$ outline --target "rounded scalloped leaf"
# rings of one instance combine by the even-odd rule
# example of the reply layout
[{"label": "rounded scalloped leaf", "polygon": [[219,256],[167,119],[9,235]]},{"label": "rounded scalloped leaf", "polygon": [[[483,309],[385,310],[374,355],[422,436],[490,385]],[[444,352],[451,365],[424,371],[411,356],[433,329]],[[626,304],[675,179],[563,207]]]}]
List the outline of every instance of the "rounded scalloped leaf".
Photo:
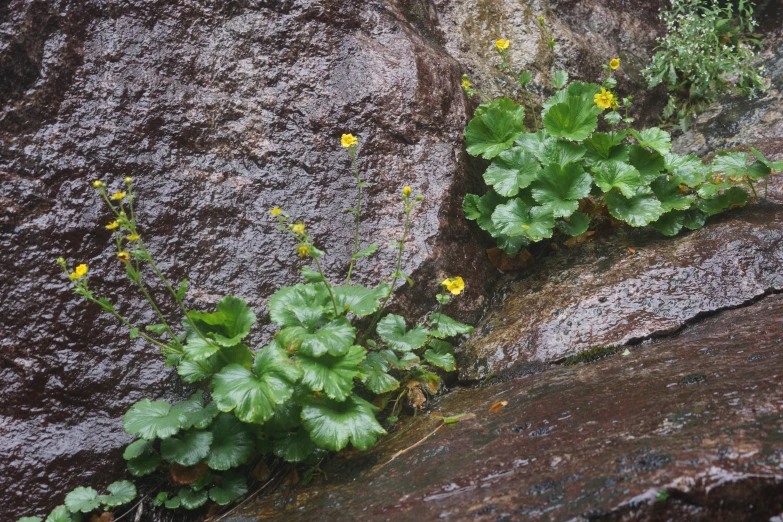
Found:
[{"label": "rounded scalloped leaf", "polygon": [[122,457],[126,460],[130,460],[138,457],[147,453],[151,450],[153,442],[149,440],[143,439],[138,439],[126,447]]},{"label": "rounded scalloped leaf", "polygon": [[181,428],[181,422],[177,413],[172,413],[170,404],[162,400],[153,402],[148,399],[143,399],[132,406],[123,418],[123,427],[127,433],[135,435],[150,440],[157,438],[164,439],[176,434]]},{"label": "rounded scalloped leaf", "polygon": [[225,470],[242,465],[250,459],[254,452],[254,437],[246,426],[233,415],[229,414],[220,414],[213,422],[210,428],[213,438],[210,453],[206,460],[207,465],[212,469],[219,470]]},{"label": "rounded scalloped leaf", "polygon": [[139,477],[148,475],[157,470],[161,463],[160,456],[152,451],[129,460],[128,459],[127,465],[128,471],[134,476]]},{"label": "rounded scalloped leaf", "polygon": [[418,349],[424,345],[427,339],[428,334],[425,328],[418,324],[410,330],[406,330],[405,321],[403,317],[393,314],[388,314],[378,322],[376,329],[377,334],[388,346],[394,350],[402,352],[406,352]]},{"label": "rounded scalloped leaf", "polygon": [[234,472],[228,472],[221,477],[221,485],[210,488],[209,493],[209,498],[220,505],[226,505],[236,500],[248,492],[247,481],[241,474]]},{"label": "rounded scalloped leaf", "polygon": [[639,173],[642,181],[646,184],[650,183],[658,177],[661,172],[665,169],[665,160],[663,156],[655,151],[650,151],[638,145],[634,145],[629,148],[629,156],[628,161]]},{"label": "rounded scalloped leaf", "polygon": [[577,210],[579,200],[588,196],[592,187],[592,178],[580,165],[571,163],[562,168],[556,165],[549,165],[540,173],[538,179],[531,184],[533,197],[537,202],[550,209],[554,217],[567,217]]},{"label": "rounded scalloped leaf", "polygon": [[647,147],[656,151],[662,155],[667,154],[671,148],[671,137],[669,133],[657,127],[654,127],[640,131],[631,130],[630,132],[638,142],[641,147]]},{"label": "rounded scalloped leaf", "polygon": [[303,425],[310,435],[311,440],[319,447],[331,451],[339,451],[344,448],[350,443],[358,450],[363,451],[374,445],[378,437],[387,433],[375,419],[376,408],[366,401],[355,395],[351,395],[343,402],[338,402],[326,399],[310,399],[303,408],[302,415]]},{"label": "rounded scalloped leaf", "polygon": [[562,232],[571,236],[578,236],[584,233],[588,230],[590,222],[590,218],[586,215],[580,212],[576,212],[565,220],[558,220],[556,223],[556,227]]},{"label": "rounded scalloped leaf", "polygon": [[209,378],[229,364],[238,364],[248,369],[252,367],[253,357],[253,353],[248,346],[241,343],[231,347],[223,348],[217,353],[205,360],[197,361],[184,360],[178,365],[177,370],[180,377],[184,382],[193,383]]},{"label": "rounded scalloped leaf", "polygon": [[429,321],[433,328],[430,333],[434,337],[440,339],[444,339],[448,337],[473,333],[474,329],[472,326],[461,323],[444,314],[441,313],[430,316]]},{"label": "rounded scalloped leaf", "polygon": [[384,370],[378,369],[367,365],[362,367],[362,375],[361,377],[367,389],[376,394],[380,394],[389,392],[398,389],[400,385],[399,381]]},{"label": "rounded scalloped leaf", "polygon": [[426,361],[432,365],[440,368],[448,372],[454,371],[456,368],[456,362],[453,353],[453,348],[451,344],[446,342],[435,339],[430,341],[430,348],[424,352],[423,356]]},{"label": "rounded scalloped leaf", "polygon": [[617,162],[605,162],[598,166],[595,173],[595,183],[604,193],[609,192],[613,189],[617,189],[626,197],[633,197],[638,189],[642,186],[642,180],[640,174],[637,169],[625,163]]},{"label": "rounded scalloped leaf", "polygon": [[476,116],[468,123],[465,133],[467,152],[474,156],[480,155],[486,159],[492,159],[503,151],[511,147],[515,139],[524,132],[524,108],[507,98],[501,98],[486,105],[481,112],[477,111]]},{"label": "rounded scalloped leaf", "polygon": [[[216,312],[208,313],[194,311],[188,312],[188,317],[195,322],[201,333],[207,335],[213,343],[226,347],[235,345],[248,335],[252,326],[256,321],[256,315],[247,305],[245,301],[233,296],[226,296],[217,303]],[[198,338],[194,331],[194,337]],[[189,335],[189,345],[191,340]]]},{"label": "rounded scalloped leaf", "polygon": [[208,456],[212,440],[212,433],[196,430],[189,430],[183,434],[181,438],[172,437],[161,442],[161,455],[164,460],[168,462],[173,462],[183,466],[194,466]]},{"label": "rounded scalloped leaf", "polygon": [[204,490],[196,492],[189,488],[181,488],[177,494],[180,500],[180,506],[188,510],[194,510],[204,505],[207,501],[209,497],[207,490]]},{"label": "rounded scalloped leaf", "polygon": [[338,357],[327,355],[319,357],[311,357],[304,353],[297,353],[295,359],[303,371],[302,383],[314,391],[323,391],[330,398],[341,402],[350,394],[353,387],[353,379],[359,376],[361,372],[359,366],[366,354],[365,349],[359,346],[352,346],[346,355]]},{"label": "rounded scalloped leaf", "polygon": [[492,220],[499,231],[511,237],[522,235],[532,241],[538,241],[552,236],[554,224],[554,217],[551,209],[542,206],[536,207],[531,207],[518,199],[513,199],[504,204],[498,205],[492,215]]},{"label": "rounded scalloped leaf", "polygon": [[577,162],[585,156],[586,152],[586,148],[576,143],[560,139],[549,138],[545,143],[541,153],[544,160],[543,163],[546,165],[556,165],[562,168],[571,163]]},{"label": "rounded scalloped leaf", "polygon": [[76,513],[80,512],[85,513],[89,513],[98,508],[101,503],[98,499],[98,494],[96,490],[90,487],[77,487],[66,495],[64,502],[65,505],[71,513]]},{"label": "rounded scalloped leaf", "polygon": [[[45,520],[45,522],[72,522],[73,520],[71,514],[66,506],[60,506],[51,511]],[[21,518],[18,522],[22,522]]]},{"label": "rounded scalloped leaf", "polygon": [[585,98],[573,96],[567,96],[564,102],[555,104],[547,111],[543,119],[544,126],[550,135],[556,137],[563,137],[575,141],[581,141],[589,137],[593,131],[597,128],[598,122],[594,104]]},{"label": "rounded scalloped leaf", "polygon": [[749,194],[743,189],[735,186],[727,189],[723,193],[715,195],[707,199],[699,200],[694,204],[708,216],[716,214],[724,210],[734,207],[740,207],[745,205],[749,200]]},{"label": "rounded scalloped leaf", "polygon": [[289,287],[284,287],[277,291],[270,299],[268,306],[271,320],[282,328],[296,326],[302,326],[302,322],[295,312],[296,310],[313,309],[320,313],[329,305],[330,298],[326,287],[321,283],[315,284],[299,284]]},{"label": "rounded scalloped leaf", "polygon": [[335,299],[339,307],[360,317],[372,314],[376,312],[380,305],[380,301],[388,295],[389,289],[385,284],[373,289],[367,288],[363,286],[353,286],[353,285],[337,287],[333,287],[333,291]]},{"label": "rounded scalloped leaf", "polygon": [[43,521],[40,517],[32,516],[27,516],[25,517],[21,517],[21,518],[16,521],[18,522],[43,522]]},{"label": "rounded scalloped leaf", "polygon": [[294,390],[293,386],[302,375],[302,371],[289,358],[288,354],[278,346],[275,341],[257,353],[252,371],[235,364],[227,366],[212,378],[213,398],[219,409],[224,412],[234,411],[237,418],[248,423],[263,423],[271,417],[277,406],[290,398]]},{"label": "rounded scalloped leaf", "polygon": [[98,499],[105,507],[117,507],[128,503],[137,497],[137,490],[134,484],[126,480],[120,480],[122,481],[117,481],[107,486],[107,491],[111,494],[107,495],[101,495]]},{"label": "rounded scalloped leaf", "polygon": [[514,147],[499,154],[485,172],[483,177],[487,185],[493,186],[498,194],[508,197],[516,195],[520,189],[529,186],[541,169],[536,156],[520,147]]},{"label": "rounded scalloped leaf", "polygon": [[677,177],[670,177],[666,175],[661,175],[651,184],[651,188],[658,199],[661,203],[664,211],[668,212],[672,210],[687,210],[696,198],[694,195],[686,195],[679,189],[683,184],[683,180]]},{"label": "rounded scalloped leaf", "polygon": [[297,432],[286,434],[283,438],[274,441],[273,451],[275,455],[291,463],[302,462],[314,451],[316,447],[312,441],[308,432],[301,427]]},{"label": "rounded scalloped leaf", "polygon": [[290,351],[298,350],[317,357],[327,353],[337,356],[345,354],[355,340],[356,331],[346,317],[339,317],[312,331],[300,326],[286,328],[280,331],[276,337],[277,342]]},{"label": "rounded scalloped leaf", "polygon": [[684,226],[685,212],[678,210],[674,210],[661,215],[659,219],[651,224],[652,226],[661,232],[664,236],[675,236],[681,231]]},{"label": "rounded scalloped leaf", "polygon": [[638,227],[645,226],[659,218],[663,213],[663,209],[661,204],[654,196],[646,194],[640,194],[628,199],[619,193],[612,192],[605,195],[605,200],[610,214],[617,219],[624,221],[634,227]]}]

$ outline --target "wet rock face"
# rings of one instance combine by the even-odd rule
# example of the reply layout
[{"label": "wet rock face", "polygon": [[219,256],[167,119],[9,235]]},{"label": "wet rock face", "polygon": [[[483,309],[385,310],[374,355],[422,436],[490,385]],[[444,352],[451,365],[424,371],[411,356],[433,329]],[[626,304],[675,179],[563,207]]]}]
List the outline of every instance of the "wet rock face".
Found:
[{"label": "wet rock face", "polygon": [[[438,400],[434,409],[444,415],[472,414],[476,417],[438,429],[438,419],[419,415],[368,452],[335,459],[323,468],[330,480],[319,480],[309,487],[284,490],[243,509],[234,521],[354,519],[369,520],[447,520],[658,521],[675,520],[734,521],[768,520],[781,512],[783,485],[781,440],[783,432],[779,387],[782,350],[783,298],[776,294],[744,308],[726,311],[691,325],[675,336],[633,347],[629,356],[616,356],[589,364],[555,367],[542,373],[470,389],[456,389]],[[506,406],[489,412],[491,404],[507,400]],[[663,489],[669,500],[655,500]]]},{"label": "wet rock face", "polygon": [[675,238],[664,238],[653,231],[622,229],[615,234],[546,257],[531,271],[503,288],[497,303],[458,353],[462,379],[473,379],[533,361],[554,361],[597,346],[628,343],[671,332],[703,314],[741,305],[770,291],[783,289],[783,277],[779,268],[783,258],[783,211],[778,205],[756,205],[712,219],[706,228]]},{"label": "wet rock face", "polygon": [[[416,213],[403,270],[417,280],[416,294],[402,289],[397,305],[417,314],[432,306],[438,281],[455,274],[471,275],[466,295],[449,312],[469,322],[484,305],[484,290],[493,276],[458,210],[465,191],[462,136],[466,104],[459,85],[460,67],[431,40],[432,26],[410,24],[394,2],[307,1],[153,2],[131,0],[119,2],[20,0],[0,5],[0,224],[0,247],[9,261],[3,271],[0,389],[0,496],[12,519],[34,507],[40,512],[57,504],[66,490],[79,485],[98,486],[122,474],[121,444],[128,442],[119,420],[129,405],[143,397],[168,398],[187,394],[151,347],[127,340],[127,332],[69,293],[54,261],[57,256],[89,264],[91,286],[114,300],[125,315],[141,323],[157,322],[125,283],[109,233],[101,226],[109,220],[89,184],[98,177],[118,188],[125,175],[136,179],[142,233],[171,280],[191,279],[190,306],[205,309],[226,293],[243,297],[264,317],[266,300],[281,285],[296,282],[302,262],[295,258],[294,246],[277,232],[267,210],[277,205],[304,222],[327,253],[328,271],[340,278],[344,273],[353,235],[353,217],[343,209],[352,205],[356,190],[347,153],[338,144],[343,131],[359,137],[359,168],[372,186],[365,190],[363,233],[381,247],[375,258],[358,262],[359,280],[376,282],[392,270],[394,253],[389,243],[400,235],[402,185],[408,185],[427,197]],[[272,331],[261,325],[253,339],[259,348]],[[167,303],[163,289],[150,280],[156,296]]]}]

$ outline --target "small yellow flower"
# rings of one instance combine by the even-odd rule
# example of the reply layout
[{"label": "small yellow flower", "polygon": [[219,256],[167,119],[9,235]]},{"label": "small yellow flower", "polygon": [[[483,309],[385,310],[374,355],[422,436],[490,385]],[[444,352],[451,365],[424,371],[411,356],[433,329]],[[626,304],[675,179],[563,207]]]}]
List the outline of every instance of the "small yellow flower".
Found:
[{"label": "small yellow flower", "polygon": [[530,229],[530,226],[526,225],[522,224],[524,225],[521,225],[522,228],[528,230],[526,229]]},{"label": "small yellow flower", "polygon": [[119,227],[120,226],[120,222],[117,220],[114,221],[106,225],[105,228],[109,230],[113,230]]},{"label": "small yellow flower", "polygon": [[461,83],[461,85],[463,89],[467,89],[471,88],[471,82],[467,79],[463,79]]},{"label": "small yellow flower", "polygon": [[456,277],[448,278],[441,283],[448,291],[455,295],[457,295],[461,293],[465,286],[463,278],[459,276]]},{"label": "small yellow flower", "polygon": [[302,223],[296,223],[298,224],[291,225],[291,229],[294,233],[301,234],[305,231],[305,225]]},{"label": "small yellow flower", "polygon": [[610,61],[609,66],[612,70],[615,70],[619,68],[620,66],[620,60],[619,58],[615,58]]},{"label": "small yellow flower", "polygon": [[86,264],[81,264],[76,266],[74,271],[68,275],[71,280],[76,280],[80,279],[86,275],[88,271],[88,268]]},{"label": "small yellow flower", "polygon": [[127,237],[127,239],[130,241],[136,241],[140,239],[140,235],[138,234],[132,234]]},{"label": "small yellow flower", "polygon": [[124,199],[126,195],[126,192],[122,191],[120,192],[116,192],[109,197],[113,200],[118,201]]},{"label": "small yellow flower", "polygon": [[98,189],[104,186],[104,184],[103,182],[99,180],[95,180],[92,184],[94,188]]},{"label": "small yellow flower", "polygon": [[282,209],[278,207],[273,207],[270,211],[270,213],[274,216],[278,216],[282,213]]},{"label": "small yellow flower", "polygon": [[495,47],[499,50],[505,50],[509,47],[510,43],[510,41],[505,39],[498,39],[495,43]]},{"label": "small yellow flower", "polygon": [[602,109],[606,109],[612,107],[616,102],[614,95],[609,91],[608,92],[605,88],[601,88],[601,92],[594,95],[594,102],[598,107]]},{"label": "small yellow flower", "polygon": [[123,262],[129,262],[130,260],[130,254],[126,251],[122,251],[117,254],[118,259]]},{"label": "small yellow flower", "polygon": [[403,194],[406,196],[409,196],[412,192],[412,188],[409,186],[404,186],[403,190]]},{"label": "small yellow flower", "polygon": [[311,250],[309,246],[305,244],[300,244],[297,248],[297,252],[301,258],[306,257],[310,255]]},{"label": "small yellow flower", "polygon": [[358,144],[358,139],[351,134],[343,134],[341,138],[341,143],[343,147],[348,148],[350,147]]},{"label": "small yellow flower", "polygon": [[130,177],[126,177],[125,176],[124,181],[126,184],[130,184],[132,182],[132,178]]}]

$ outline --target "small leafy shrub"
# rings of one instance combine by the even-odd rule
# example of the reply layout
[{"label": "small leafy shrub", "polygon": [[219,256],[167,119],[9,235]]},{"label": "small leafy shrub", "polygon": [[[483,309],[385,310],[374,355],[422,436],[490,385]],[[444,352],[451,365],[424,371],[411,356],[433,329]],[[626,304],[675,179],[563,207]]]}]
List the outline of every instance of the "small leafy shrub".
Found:
[{"label": "small leafy shrub", "polygon": [[[483,195],[467,194],[462,207],[467,218],[492,235],[505,253],[512,254],[531,244],[557,235],[578,236],[587,232],[599,216],[610,216],[633,227],[651,225],[667,236],[677,235],[684,228],[694,230],[703,226],[707,217],[732,207],[745,205],[751,198],[745,187],[756,197],[756,182],[783,168],[783,162],[770,162],[754,148],[753,156],[745,152],[721,152],[709,166],[693,155],[683,157],[671,152],[671,135],[657,127],[638,131],[628,127],[634,120],[628,116],[629,96],[620,101],[611,90],[616,84],[612,74],[621,64],[614,58],[605,68],[607,75],[602,85],[576,81],[569,84],[566,71],[558,71],[552,76],[556,93],[544,104],[534,132],[527,132],[524,121],[525,109],[509,97],[480,104],[465,131],[467,153],[492,161],[482,176],[490,189]],[[605,130],[599,130],[599,117],[603,117]]]},{"label": "small leafy shrub", "polygon": [[[101,495],[94,489],[90,487],[77,487],[65,496],[64,505],[55,508],[46,518],[44,522],[79,522],[84,516],[100,512],[106,512],[112,509],[129,503],[135,499],[137,495],[136,487],[129,481],[123,480],[112,483],[107,488],[107,494]],[[43,522],[41,518],[34,516],[20,518],[17,522]]]},{"label": "small leafy shrub", "polygon": [[[268,346],[255,350],[245,342],[257,317],[242,299],[228,295],[219,301],[213,311],[189,310],[186,305],[187,279],[176,285],[167,279],[146,247],[134,207],[136,198],[132,179],[126,177],[124,187],[111,194],[101,180],[92,184],[111,212],[112,220],[104,227],[112,232],[117,257],[130,282],[150,304],[159,322],[136,326],[107,298],[98,296],[90,286],[87,265],[81,264],[70,270],[64,258],[57,259],[76,293],[128,327],[131,339],[142,338],[159,349],[167,367],[175,367],[182,380],[198,388],[189,399],[173,404],[145,399],[133,405],[123,417],[124,431],[137,437],[123,452],[129,472],[137,478],[165,470],[178,486],[177,492],[161,491],[154,498],[154,504],[168,508],[198,509],[210,500],[221,506],[239,500],[249,492],[246,477],[251,466],[267,454],[311,467],[304,475],[309,478],[327,454],[348,447],[366,451],[386,432],[377,417],[385,407],[386,422],[394,423],[403,408],[422,409],[428,397],[440,389],[440,371],[455,371],[455,360],[449,338],[469,333],[474,329],[445,315],[441,309],[466,286],[461,276],[443,280],[444,292],[436,295],[437,309],[424,324],[409,325],[402,316],[383,312],[398,281],[414,282],[401,269],[413,209],[424,197],[414,195],[411,187],[404,187],[401,196],[404,221],[400,240],[394,244],[397,254],[395,271],[373,288],[350,283],[357,261],[370,257],[379,249],[375,243],[360,248],[360,223],[363,187],[357,164],[358,139],[344,134],[341,142],[350,155],[357,188],[357,205],[346,210],[355,216],[355,237],[345,279],[338,282],[323,271],[321,260],[326,255],[302,223],[276,207],[270,210],[279,230],[290,238],[298,255],[314,264],[301,268],[304,282],[277,290],[268,303],[270,319],[280,328]],[[182,316],[180,327],[163,314],[148,279],[160,280]],[[107,501],[89,488],[81,488],[89,505]]]},{"label": "small leafy shrub", "polygon": [[662,10],[660,17],[666,23],[667,35],[659,40],[659,45],[650,65],[643,72],[648,80],[650,89],[663,82],[671,95],[663,114],[666,120],[675,116],[680,120],[685,120],[688,115],[702,112],[707,105],[717,100],[720,95],[727,92],[749,96],[765,89],[762,66],[757,66],[760,34],[753,33],[757,25],[753,18],[754,4],[747,0],[739,0],[736,8],[733,2],[720,2],[716,0],[672,0],[670,8]]}]

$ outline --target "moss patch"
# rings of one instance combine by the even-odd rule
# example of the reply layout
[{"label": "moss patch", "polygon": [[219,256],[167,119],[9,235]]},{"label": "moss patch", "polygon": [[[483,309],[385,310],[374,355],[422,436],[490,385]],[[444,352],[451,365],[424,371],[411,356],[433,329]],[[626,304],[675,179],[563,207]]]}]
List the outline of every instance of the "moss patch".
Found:
[{"label": "moss patch", "polygon": [[620,353],[622,347],[611,345],[609,346],[597,346],[581,352],[572,356],[564,358],[560,363],[565,366],[570,366],[582,363],[591,363],[597,361],[606,357],[615,355]]}]

